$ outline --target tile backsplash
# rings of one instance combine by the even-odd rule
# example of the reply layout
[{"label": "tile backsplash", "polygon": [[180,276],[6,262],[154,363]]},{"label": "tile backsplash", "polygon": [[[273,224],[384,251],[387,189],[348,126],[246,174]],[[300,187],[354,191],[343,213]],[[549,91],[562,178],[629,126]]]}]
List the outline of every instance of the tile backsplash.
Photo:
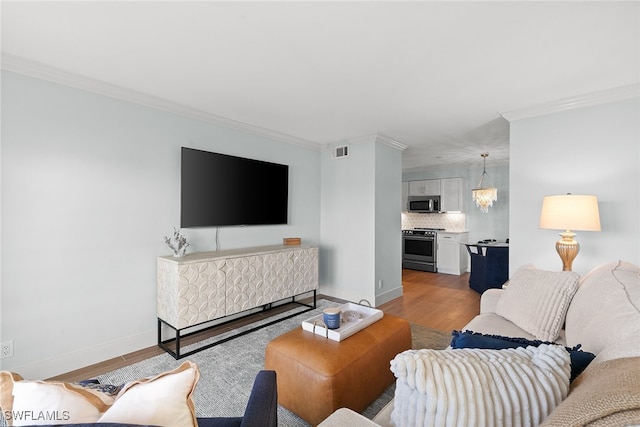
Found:
[{"label": "tile backsplash", "polygon": [[466,226],[466,217],[464,213],[423,214],[402,212],[402,229],[425,228],[443,228],[447,231],[458,232],[467,231]]}]

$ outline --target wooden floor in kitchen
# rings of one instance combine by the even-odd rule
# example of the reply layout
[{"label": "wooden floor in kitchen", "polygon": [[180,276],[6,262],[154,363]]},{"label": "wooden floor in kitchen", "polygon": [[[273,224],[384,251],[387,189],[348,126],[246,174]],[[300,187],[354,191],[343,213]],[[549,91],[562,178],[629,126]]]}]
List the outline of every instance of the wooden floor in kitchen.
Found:
[{"label": "wooden floor in kitchen", "polygon": [[404,269],[402,274],[403,296],[376,307],[385,312],[405,319],[410,322],[449,332],[454,329],[460,329],[479,313],[480,294],[469,288],[469,273],[460,276]]},{"label": "wooden floor in kitchen", "polygon": [[[479,312],[479,305],[480,295],[468,287],[469,273],[460,276],[417,271],[413,270],[402,270],[403,295],[378,307],[386,313],[403,318],[410,322],[448,332],[454,329],[460,329]],[[72,381],[77,381],[94,377],[157,355],[164,352],[159,347],[153,346],[136,352],[125,355],[52,378],[57,380]],[[259,319],[255,317],[266,316],[261,313],[240,321],[235,325],[231,324],[219,331],[209,331],[207,337]],[[284,311],[288,306],[283,306],[273,312]],[[319,298],[328,298],[319,294]],[[198,338],[203,340],[207,336]]]}]

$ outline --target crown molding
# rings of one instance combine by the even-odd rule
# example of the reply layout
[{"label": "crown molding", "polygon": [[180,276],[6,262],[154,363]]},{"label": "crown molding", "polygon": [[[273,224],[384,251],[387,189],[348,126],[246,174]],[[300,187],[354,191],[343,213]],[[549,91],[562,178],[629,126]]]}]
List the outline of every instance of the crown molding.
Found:
[{"label": "crown molding", "polygon": [[580,108],[592,106],[635,98],[640,96],[640,84],[633,84],[614,88],[562,99],[525,108],[498,113],[504,118],[510,122],[516,120],[528,118]]},{"label": "crown molding", "polygon": [[373,133],[351,138],[337,142],[324,144],[324,150],[330,150],[332,147],[342,145],[346,143],[354,144],[363,143],[372,143],[376,142],[384,144],[401,151],[405,150],[408,146],[401,142],[383,134],[379,133]]},{"label": "crown molding", "polygon": [[320,151],[323,148],[323,144],[231,119],[226,118],[184,105],[151,95],[122,87],[60,69],[41,63],[3,52],[1,59],[1,68],[5,70],[44,80],[101,95],[141,105],[155,109],[229,128]]},{"label": "crown molding", "polygon": [[379,133],[378,132],[376,141],[382,143],[391,147],[399,150],[402,151],[408,148],[409,147],[405,144],[384,134]]}]

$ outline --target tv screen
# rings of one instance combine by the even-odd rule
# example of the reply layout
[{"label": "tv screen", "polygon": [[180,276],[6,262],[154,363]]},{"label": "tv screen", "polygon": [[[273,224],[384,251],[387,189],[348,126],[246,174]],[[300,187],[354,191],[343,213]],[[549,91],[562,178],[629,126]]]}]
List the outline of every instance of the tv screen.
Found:
[{"label": "tv screen", "polygon": [[288,166],[279,164],[205,151],[182,147],[181,154],[181,228],[219,226],[286,224],[288,220]]}]

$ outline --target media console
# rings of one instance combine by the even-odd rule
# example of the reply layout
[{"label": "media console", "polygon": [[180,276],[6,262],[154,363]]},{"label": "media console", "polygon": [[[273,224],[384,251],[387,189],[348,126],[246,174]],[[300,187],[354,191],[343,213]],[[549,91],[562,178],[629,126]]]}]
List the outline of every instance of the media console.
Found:
[{"label": "media console", "polygon": [[[181,338],[211,327],[219,326],[224,319],[231,316],[235,320],[244,313],[259,308],[267,311],[276,302],[288,299],[308,307],[307,311],[315,308],[318,283],[318,246],[302,246],[276,245],[189,254],[183,257],[162,256],[157,258],[157,295],[158,345],[177,359],[184,357],[275,322],[256,327],[185,353],[181,353]],[[303,304],[295,300],[297,296],[313,292],[313,305]],[[175,337],[163,340],[163,324],[175,332]],[[297,312],[290,317],[301,313]]]}]

